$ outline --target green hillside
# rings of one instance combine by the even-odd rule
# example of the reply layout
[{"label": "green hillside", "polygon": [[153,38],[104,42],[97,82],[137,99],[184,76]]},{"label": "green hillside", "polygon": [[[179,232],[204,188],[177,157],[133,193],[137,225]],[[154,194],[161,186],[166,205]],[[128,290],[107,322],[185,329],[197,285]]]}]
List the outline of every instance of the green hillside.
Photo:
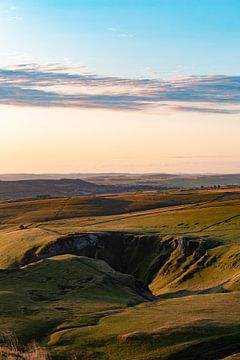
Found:
[{"label": "green hillside", "polygon": [[73,355],[79,359],[185,359],[224,359],[240,353],[239,341],[240,319],[240,261],[240,190],[226,189],[133,193],[112,195],[30,200],[0,203],[0,302],[1,316],[0,333],[14,332],[23,345],[35,340],[44,347],[54,359],[71,359]]}]

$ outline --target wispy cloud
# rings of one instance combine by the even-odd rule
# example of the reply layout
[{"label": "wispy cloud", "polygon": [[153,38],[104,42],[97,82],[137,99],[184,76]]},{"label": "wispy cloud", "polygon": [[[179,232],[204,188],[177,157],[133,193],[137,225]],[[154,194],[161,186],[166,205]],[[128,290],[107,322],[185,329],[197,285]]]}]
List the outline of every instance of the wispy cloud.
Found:
[{"label": "wispy cloud", "polygon": [[7,4],[3,4],[5,3],[1,4],[0,5],[0,18],[1,16],[3,17],[7,20],[12,21],[21,21],[23,20],[22,16],[21,16],[16,12],[18,12],[18,8],[14,5],[7,6]]},{"label": "wispy cloud", "polygon": [[14,5],[11,5],[9,9],[11,11],[16,11],[17,9],[18,8]]},{"label": "wispy cloud", "polygon": [[108,31],[115,33],[117,32],[117,29],[115,27],[111,27],[107,29],[110,30]]},{"label": "wispy cloud", "polygon": [[177,155],[175,156],[170,156],[167,158],[176,159],[200,159],[211,158],[215,158],[219,159],[220,158],[227,158],[232,156],[216,155],[199,155],[185,156]]},{"label": "wispy cloud", "polygon": [[21,21],[24,19],[22,17],[18,16],[11,16],[9,19],[12,21]]},{"label": "wispy cloud", "polygon": [[118,37],[123,38],[131,38],[134,36],[128,32],[119,32],[119,30],[115,27],[109,27],[108,30],[109,31],[112,33],[116,34]]},{"label": "wispy cloud", "polygon": [[119,37],[126,38],[131,38],[134,36],[132,34],[126,33],[121,33],[120,32]]},{"label": "wispy cloud", "polygon": [[175,110],[227,114],[234,114],[240,112],[240,76],[192,76],[179,78],[171,80],[124,78],[104,76],[80,72],[78,68],[66,67],[60,64],[48,64],[44,65],[30,64],[24,64],[0,69],[0,104],[56,107],[61,106],[67,107],[141,110],[161,105],[168,106]]},{"label": "wispy cloud", "polygon": [[229,106],[228,104],[228,108],[224,108],[224,106],[217,108],[217,104],[212,104],[215,106],[210,107],[209,105],[211,104],[202,104],[199,106],[184,106],[178,105],[180,106],[174,106],[174,109],[180,111],[187,112],[210,113],[231,115],[240,113],[240,107],[235,104],[234,108],[229,108]]}]

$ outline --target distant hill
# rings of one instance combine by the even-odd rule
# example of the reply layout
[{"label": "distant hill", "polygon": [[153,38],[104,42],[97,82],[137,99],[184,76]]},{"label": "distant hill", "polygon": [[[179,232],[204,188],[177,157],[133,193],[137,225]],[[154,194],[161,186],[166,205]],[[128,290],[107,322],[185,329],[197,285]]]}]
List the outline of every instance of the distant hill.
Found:
[{"label": "distant hill", "polygon": [[96,184],[78,179],[73,180],[69,179],[63,179],[59,180],[31,180],[9,181],[0,181],[0,199],[16,199],[38,197],[77,195],[95,194],[104,193],[114,190],[114,187],[102,185],[96,185]]},{"label": "distant hill", "polygon": [[98,174],[93,177],[84,177],[87,181],[91,179],[93,181],[97,184],[128,186],[133,185],[143,185],[160,186],[170,188],[197,188],[203,186],[207,187],[218,186],[230,186],[234,185],[239,186],[240,184],[240,174],[183,174],[179,175],[173,174],[159,174],[130,174],[118,175],[118,176],[109,174],[105,175]]},{"label": "distant hill", "polygon": [[[234,186],[240,186],[240,174],[212,175],[183,175],[161,174],[122,174],[67,174],[66,177],[59,179],[57,174],[35,175],[28,174],[8,175],[0,175],[0,200],[29,198],[42,197],[52,197],[82,195],[87,195],[117,193],[134,191],[160,190],[173,189],[185,189]],[[76,178],[68,178],[73,175]],[[82,175],[82,179],[77,177]]]},{"label": "distant hill", "polygon": [[159,189],[166,189],[165,187],[140,184],[133,184],[127,185],[95,184],[95,183],[79,179],[62,179],[58,180],[38,179],[34,180],[30,180],[0,181],[0,200],[9,200],[26,199],[40,197],[46,198],[47,197],[55,197],[83,195],[91,195],[102,194],[117,193],[133,191],[139,191]]},{"label": "distant hill", "polygon": [[[74,180],[82,180],[96,184],[94,185],[122,186],[126,187],[133,186],[133,187],[138,186],[153,187],[157,188],[161,187],[166,188],[195,188],[203,186],[207,187],[218,186],[216,185],[225,186],[240,185],[240,174],[177,174],[155,173],[136,174],[126,173],[71,173],[67,174],[0,174],[0,180],[5,181],[36,180],[59,180],[63,179]],[[142,187],[140,190],[144,190]]]},{"label": "distant hill", "polygon": [[99,176],[101,177],[116,176],[116,177],[123,176],[127,176],[131,174],[117,173],[46,173],[42,174],[28,173],[18,173],[16,174],[0,174],[0,181],[9,181],[30,180],[50,180],[71,179],[79,179],[94,178]]}]

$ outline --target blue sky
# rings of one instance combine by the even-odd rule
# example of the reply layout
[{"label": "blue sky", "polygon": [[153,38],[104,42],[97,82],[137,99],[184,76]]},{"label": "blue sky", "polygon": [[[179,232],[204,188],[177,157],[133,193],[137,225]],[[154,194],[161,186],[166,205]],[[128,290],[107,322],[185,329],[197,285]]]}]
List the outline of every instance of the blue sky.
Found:
[{"label": "blue sky", "polygon": [[14,54],[27,56],[38,62],[53,62],[66,61],[87,66],[89,71],[101,74],[119,76],[149,76],[168,77],[184,74],[220,74],[235,75],[240,73],[240,49],[239,45],[240,31],[239,20],[240,4],[238,0],[125,0],[101,0],[69,1],[43,0],[39,1],[21,0],[6,1],[1,0],[1,15],[4,26],[3,34],[5,39],[1,51],[9,54],[9,61],[14,62]]}]

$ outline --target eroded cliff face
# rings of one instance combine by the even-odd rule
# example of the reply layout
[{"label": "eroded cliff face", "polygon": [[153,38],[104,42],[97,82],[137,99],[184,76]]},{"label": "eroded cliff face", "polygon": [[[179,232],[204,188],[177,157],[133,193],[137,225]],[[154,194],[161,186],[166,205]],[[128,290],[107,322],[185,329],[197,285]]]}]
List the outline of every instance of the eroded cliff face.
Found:
[{"label": "eroded cliff face", "polygon": [[47,258],[63,254],[73,254],[82,255],[93,258],[105,260],[108,264],[116,270],[124,273],[133,274],[140,279],[145,281],[151,272],[149,267],[153,265],[154,261],[158,254],[162,251],[163,245],[160,240],[159,235],[140,235],[120,233],[102,232],[97,233],[79,233],[69,234],[47,243],[42,246],[36,247],[26,252],[18,266],[23,266],[29,263],[38,261]]},{"label": "eroded cliff face", "polygon": [[177,249],[182,252],[182,254],[186,257],[192,255],[194,260],[198,260],[200,258],[205,254],[206,250],[210,248],[211,244],[208,242],[204,242],[200,239],[195,239],[187,237],[182,237],[180,238],[174,239],[175,245],[175,249]]},{"label": "eroded cliff face", "polygon": [[[158,290],[169,282],[173,282],[187,272],[190,267],[204,257],[208,249],[212,247],[212,243],[208,241],[203,241],[199,238],[181,237],[177,238],[171,237],[162,237],[158,234],[148,234],[144,235],[124,233],[102,232],[97,233],[75,233],[60,237],[54,241],[45,244],[39,247],[33,248],[25,254],[18,266],[23,266],[33,262],[63,254],[73,254],[85,256],[106,261],[113,269],[123,273],[132,275],[143,284],[151,286],[157,282],[158,286]],[[153,285],[152,289],[155,291]]]},{"label": "eroded cliff face", "polygon": [[41,246],[32,248],[25,253],[19,265],[22,266],[44,259],[64,254],[75,254],[84,255],[93,258],[97,258],[97,254],[100,249],[104,250],[104,242],[101,240],[108,234],[100,233],[96,234],[82,233],[75,233],[60,237],[53,241],[45,244]]}]

